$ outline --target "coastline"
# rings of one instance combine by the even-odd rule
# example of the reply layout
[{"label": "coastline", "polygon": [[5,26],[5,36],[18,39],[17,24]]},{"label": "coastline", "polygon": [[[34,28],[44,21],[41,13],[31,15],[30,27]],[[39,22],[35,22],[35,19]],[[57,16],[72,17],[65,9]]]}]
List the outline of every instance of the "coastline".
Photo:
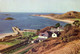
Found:
[{"label": "coastline", "polygon": [[75,20],[67,19],[57,19],[53,17],[49,16],[41,15],[38,17],[42,17],[54,20],[63,22],[72,24],[74,21]]},{"label": "coastline", "polygon": [[5,36],[15,35],[15,33],[3,33],[1,34],[0,35],[0,39],[7,37]]},{"label": "coastline", "polygon": [[[0,39],[7,37],[5,36],[11,36],[9,35],[15,36],[17,34],[14,32],[10,32],[8,33],[1,33],[0,35]],[[38,30],[32,29],[26,29],[18,31],[21,33],[26,32],[36,32]]]},{"label": "coastline", "polygon": [[[72,24],[74,21],[75,20],[67,19],[57,19],[54,17],[47,15],[49,16],[45,15],[31,15],[33,16],[37,16],[46,18],[54,20],[63,22]],[[13,32],[11,33],[4,33],[0,34],[0,39],[1,39],[7,36],[12,35],[14,36],[16,34]],[[25,31],[20,31],[23,32]],[[29,28],[29,30],[30,30],[30,29]]]}]

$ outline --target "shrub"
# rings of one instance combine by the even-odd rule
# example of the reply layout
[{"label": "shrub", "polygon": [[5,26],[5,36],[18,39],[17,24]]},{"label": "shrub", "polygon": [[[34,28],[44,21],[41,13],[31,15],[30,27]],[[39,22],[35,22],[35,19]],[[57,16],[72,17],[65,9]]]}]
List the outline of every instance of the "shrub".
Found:
[{"label": "shrub", "polygon": [[60,23],[58,23],[56,24],[55,25],[56,28],[60,26]]}]

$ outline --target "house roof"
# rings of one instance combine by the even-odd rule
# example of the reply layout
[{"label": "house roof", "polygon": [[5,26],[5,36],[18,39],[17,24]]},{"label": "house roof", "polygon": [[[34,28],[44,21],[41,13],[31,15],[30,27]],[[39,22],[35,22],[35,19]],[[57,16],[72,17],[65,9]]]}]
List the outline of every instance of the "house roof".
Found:
[{"label": "house roof", "polygon": [[44,38],[37,38],[37,40],[47,40]]},{"label": "house roof", "polygon": [[61,33],[57,31],[58,32],[53,32],[58,35],[61,34]]},{"label": "house roof", "polygon": [[48,32],[43,32],[45,33],[40,33],[39,36],[44,36],[48,37],[49,33],[48,35]]}]

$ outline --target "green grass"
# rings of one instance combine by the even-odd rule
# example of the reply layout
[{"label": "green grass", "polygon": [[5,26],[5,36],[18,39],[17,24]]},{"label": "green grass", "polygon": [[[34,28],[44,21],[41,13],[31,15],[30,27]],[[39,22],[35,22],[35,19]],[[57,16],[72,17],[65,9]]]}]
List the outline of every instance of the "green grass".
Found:
[{"label": "green grass", "polygon": [[80,21],[80,19],[77,18],[78,19],[75,18],[75,19],[72,20],[78,20]]},{"label": "green grass", "polygon": [[23,37],[29,37],[30,35],[33,36],[33,34],[36,34],[32,32],[24,32],[23,35]]},{"label": "green grass", "polygon": [[13,41],[9,42],[0,42],[0,44],[8,45],[12,46],[22,42],[21,40],[15,39]]},{"label": "green grass", "polygon": [[0,42],[0,44],[6,45],[10,45],[10,46],[14,45],[14,44],[7,42]]},{"label": "green grass", "polygon": [[[35,34],[36,33],[30,32],[24,32],[22,37],[20,38],[26,38],[24,39],[17,39],[21,37],[14,38],[8,41],[11,41],[9,42],[0,42],[0,44],[8,45],[12,46],[22,42],[22,41],[27,40],[25,39],[31,35],[32,37],[34,33]],[[38,37],[36,36],[34,37],[32,38],[34,39]]]},{"label": "green grass", "polygon": [[38,36],[37,36],[33,37],[31,38],[34,39],[38,38]]}]

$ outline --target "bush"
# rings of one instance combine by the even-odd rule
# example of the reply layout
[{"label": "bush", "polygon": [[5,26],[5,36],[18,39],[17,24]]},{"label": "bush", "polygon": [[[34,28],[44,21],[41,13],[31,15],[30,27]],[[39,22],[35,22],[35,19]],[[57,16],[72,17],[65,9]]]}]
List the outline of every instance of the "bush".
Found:
[{"label": "bush", "polygon": [[58,23],[56,24],[55,25],[56,28],[60,26],[60,23]]}]

